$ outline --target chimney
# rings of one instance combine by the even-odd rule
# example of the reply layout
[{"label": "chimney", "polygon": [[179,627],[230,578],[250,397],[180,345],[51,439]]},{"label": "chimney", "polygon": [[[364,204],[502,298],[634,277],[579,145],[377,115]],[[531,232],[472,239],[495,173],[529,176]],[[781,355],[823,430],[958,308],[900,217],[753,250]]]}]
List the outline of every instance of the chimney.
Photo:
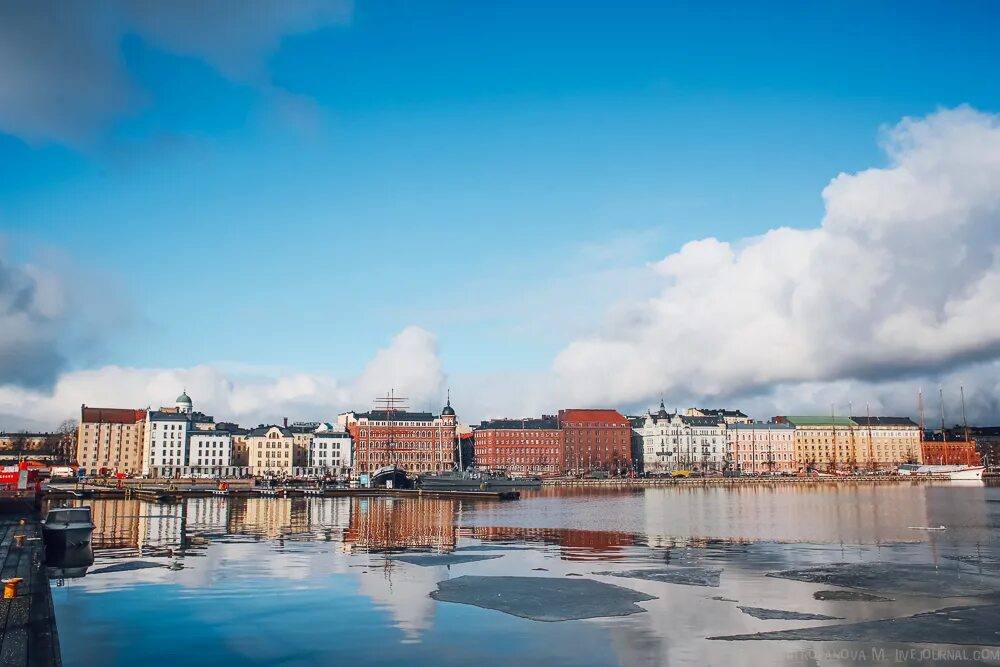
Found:
[{"label": "chimney", "polygon": [[288,426],[288,419],[289,418],[285,417],[283,419],[283,425],[286,429]]}]

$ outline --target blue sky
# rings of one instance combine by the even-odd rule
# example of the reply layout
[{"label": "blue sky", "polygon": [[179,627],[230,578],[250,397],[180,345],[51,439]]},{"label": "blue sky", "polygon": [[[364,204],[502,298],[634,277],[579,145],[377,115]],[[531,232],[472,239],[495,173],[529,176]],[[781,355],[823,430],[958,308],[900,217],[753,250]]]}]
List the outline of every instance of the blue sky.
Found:
[{"label": "blue sky", "polygon": [[[0,221],[7,258],[18,264],[57,254],[87,277],[83,283],[128,305],[127,324],[100,345],[73,352],[69,369],[112,364],[163,368],[223,362],[353,374],[400,329],[414,324],[436,333],[445,368],[454,373],[541,372],[568,342],[595,329],[618,300],[653,293],[644,268],[693,240],[713,237],[734,242],[782,226],[815,228],[824,214],[820,193],[833,176],[886,163],[878,142],[880,128],[964,103],[984,112],[1000,111],[998,6],[991,2],[658,3],[360,2],[340,21],[316,21],[276,33],[242,71],[134,27],[111,31],[121,102],[78,132],[22,133],[0,122]],[[77,72],[85,86],[93,72]]]}]

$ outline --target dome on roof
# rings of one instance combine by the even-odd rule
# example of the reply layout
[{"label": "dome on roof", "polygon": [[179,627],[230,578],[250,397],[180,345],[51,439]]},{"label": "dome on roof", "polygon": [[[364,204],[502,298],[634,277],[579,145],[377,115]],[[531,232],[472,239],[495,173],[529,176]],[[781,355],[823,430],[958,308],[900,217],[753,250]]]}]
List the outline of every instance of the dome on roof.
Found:
[{"label": "dome on roof", "polygon": [[191,398],[187,395],[185,390],[181,395],[177,397],[176,402],[179,405],[184,405],[191,406],[192,402]]},{"label": "dome on roof", "polygon": [[446,406],[441,410],[441,416],[455,416],[456,414],[455,410],[451,407],[450,400],[450,389],[448,395]]}]

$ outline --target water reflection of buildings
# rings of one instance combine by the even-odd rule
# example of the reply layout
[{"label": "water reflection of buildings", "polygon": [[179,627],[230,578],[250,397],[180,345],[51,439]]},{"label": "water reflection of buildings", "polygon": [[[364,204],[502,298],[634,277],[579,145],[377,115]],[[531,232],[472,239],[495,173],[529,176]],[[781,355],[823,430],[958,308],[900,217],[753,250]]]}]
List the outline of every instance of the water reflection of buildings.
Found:
[{"label": "water reflection of buildings", "polygon": [[462,535],[484,541],[517,543],[532,542],[554,545],[560,547],[561,558],[565,560],[588,560],[595,559],[604,560],[624,558],[626,549],[637,545],[636,535],[623,532],[549,528],[522,528],[477,526],[462,531]]},{"label": "water reflection of buildings", "polygon": [[346,549],[360,548],[369,551],[416,549],[429,549],[441,551],[451,551],[456,545],[456,519],[459,501],[448,499],[439,499],[378,497],[380,498],[352,498],[352,523],[344,538]]}]

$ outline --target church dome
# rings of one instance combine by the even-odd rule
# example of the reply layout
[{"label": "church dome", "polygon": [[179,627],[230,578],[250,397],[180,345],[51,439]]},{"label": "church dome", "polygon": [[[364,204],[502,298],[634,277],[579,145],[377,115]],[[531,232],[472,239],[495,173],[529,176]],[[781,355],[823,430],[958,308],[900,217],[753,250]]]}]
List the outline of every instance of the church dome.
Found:
[{"label": "church dome", "polygon": [[448,395],[446,406],[441,410],[441,416],[450,416],[454,417],[456,414],[455,410],[451,407],[450,400],[450,389]]},{"label": "church dome", "polygon": [[176,402],[178,406],[184,405],[189,407],[192,405],[192,401],[190,397],[186,394],[185,390],[181,395],[177,397]]}]

